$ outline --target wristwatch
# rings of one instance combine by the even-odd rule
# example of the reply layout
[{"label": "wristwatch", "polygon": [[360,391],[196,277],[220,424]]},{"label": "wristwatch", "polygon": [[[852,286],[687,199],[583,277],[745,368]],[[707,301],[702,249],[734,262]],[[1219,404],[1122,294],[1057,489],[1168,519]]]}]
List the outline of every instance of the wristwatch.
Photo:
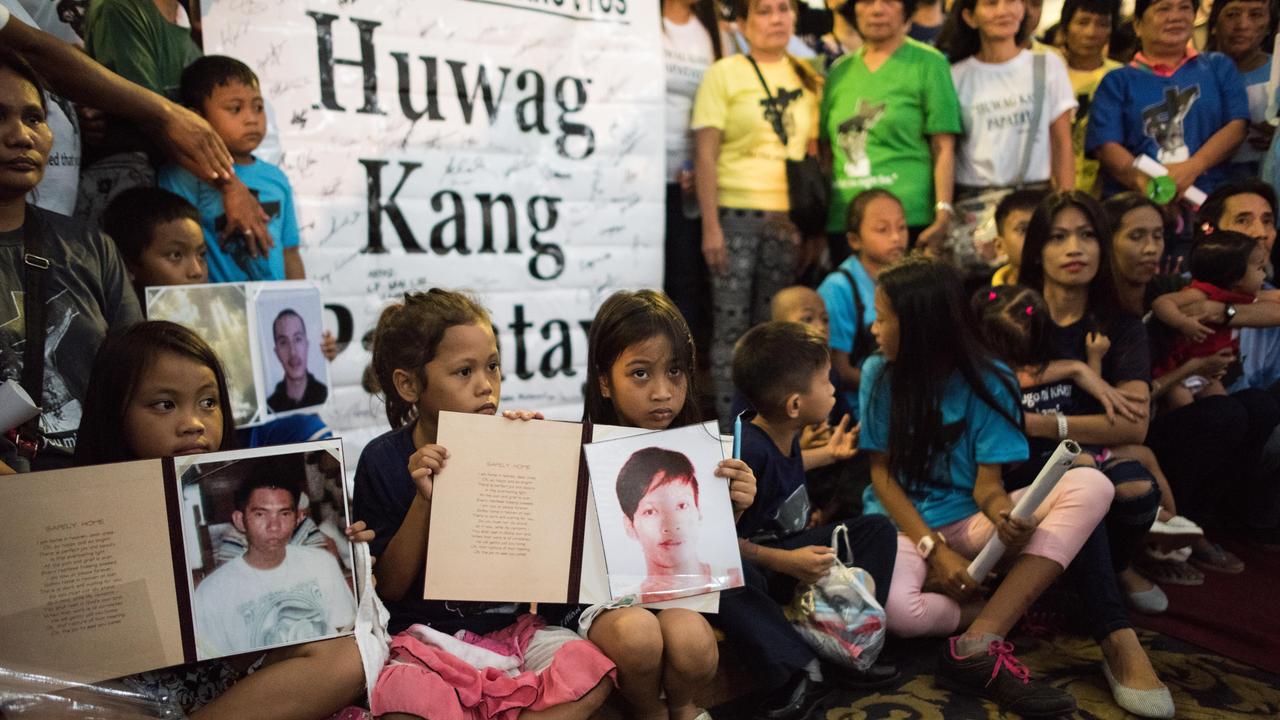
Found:
[{"label": "wristwatch", "polygon": [[1229,324],[1236,315],[1237,310],[1233,303],[1226,303],[1224,309],[1224,323]]},{"label": "wristwatch", "polygon": [[935,204],[935,211],[940,212],[944,211],[952,215],[955,215],[955,208],[950,202],[940,201]]},{"label": "wristwatch", "polygon": [[[935,549],[938,541],[936,541],[932,532],[921,537],[916,544],[916,548],[923,559],[928,559]],[[945,544],[945,540],[939,534],[938,538]]]}]

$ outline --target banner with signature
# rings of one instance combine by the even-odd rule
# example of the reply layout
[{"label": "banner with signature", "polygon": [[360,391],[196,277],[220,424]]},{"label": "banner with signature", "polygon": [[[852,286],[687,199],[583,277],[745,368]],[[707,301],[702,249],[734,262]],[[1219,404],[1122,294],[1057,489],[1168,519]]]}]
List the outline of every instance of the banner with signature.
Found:
[{"label": "banner with signature", "polygon": [[614,289],[661,285],[663,221],[663,71],[658,9],[630,0],[219,0],[206,7],[202,26],[206,52],[236,56],[256,71],[280,138],[280,160],[296,196],[307,275],[323,288],[327,323],[347,345],[332,366],[335,391],[326,418],[336,431],[358,443],[387,428],[380,404],[359,385],[369,357],[361,342],[388,301],[410,291],[438,286],[473,291],[493,313],[502,352],[504,407],[537,409],[565,419],[580,415],[587,326],[600,302]]}]

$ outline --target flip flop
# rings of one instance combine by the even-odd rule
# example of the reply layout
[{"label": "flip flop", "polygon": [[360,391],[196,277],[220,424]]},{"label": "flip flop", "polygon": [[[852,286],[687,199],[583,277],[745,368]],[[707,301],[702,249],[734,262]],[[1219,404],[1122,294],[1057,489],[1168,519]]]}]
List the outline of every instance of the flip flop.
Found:
[{"label": "flip flop", "polygon": [[1206,579],[1203,572],[1185,562],[1143,562],[1136,566],[1137,571],[1154,583],[1190,586],[1202,585]]},{"label": "flip flop", "polygon": [[1205,570],[1230,574],[1237,574],[1243,572],[1245,566],[1243,561],[1232,553],[1223,549],[1221,545],[1214,543],[1208,548],[1201,548],[1193,547],[1190,562],[1196,566]]}]

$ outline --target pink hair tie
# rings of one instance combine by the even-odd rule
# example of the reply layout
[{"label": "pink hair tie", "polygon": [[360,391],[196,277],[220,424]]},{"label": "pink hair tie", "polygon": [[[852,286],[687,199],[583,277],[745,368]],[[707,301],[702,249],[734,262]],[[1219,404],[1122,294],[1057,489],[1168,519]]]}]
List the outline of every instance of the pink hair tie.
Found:
[{"label": "pink hair tie", "polygon": [[1030,316],[1034,314],[1034,307],[1029,305],[1025,307],[1025,311],[1026,315]]},{"label": "pink hair tie", "polygon": [[990,291],[988,297],[989,301],[995,301],[997,298],[998,294],[994,291]]}]

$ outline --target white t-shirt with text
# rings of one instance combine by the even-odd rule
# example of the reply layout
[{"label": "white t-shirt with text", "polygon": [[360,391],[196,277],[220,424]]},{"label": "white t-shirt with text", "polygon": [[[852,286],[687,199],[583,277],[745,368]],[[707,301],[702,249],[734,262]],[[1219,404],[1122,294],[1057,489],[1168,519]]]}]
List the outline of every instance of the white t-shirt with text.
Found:
[{"label": "white t-shirt with text", "polygon": [[1049,126],[1061,115],[1077,107],[1065,64],[1057,54],[1045,53],[1044,105],[1037,128],[1030,128],[1034,105],[1033,70],[1033,52],[1023,49],[1016,57],[1003,63],[986,63],[971,57],[952,65],[952,75],[962,113],[963,135],[957,149],[955,180],[957,184],[980,187],[1010,186],[1017,182],[1028,131],[1037,133],[1031,148],[1031,159],[1023,183],[1042,182],[1050,179],[1050,149]]},{"label": "white t-shirt with text", "polygon": [[674,182],[681,167],[693,158],[693,144],[690,124],[694,99],[703,75],[715,59],[711,36],[703,25],[695,17],[682,25],[663,18],[666,77],[665,124],[666,152],[666,179],[668,183]]}]

